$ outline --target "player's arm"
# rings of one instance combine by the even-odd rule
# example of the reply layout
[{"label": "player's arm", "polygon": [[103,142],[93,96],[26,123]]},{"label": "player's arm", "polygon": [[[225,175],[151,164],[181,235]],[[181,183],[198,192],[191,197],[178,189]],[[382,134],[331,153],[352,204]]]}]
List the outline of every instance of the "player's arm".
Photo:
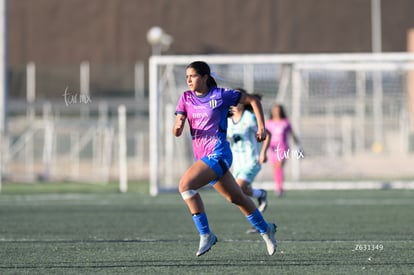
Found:
[{"label": "player's arm", "polygon": [[299,146],[300,145],[300,141],[296,134],[294,132],[292,128],[291,130],[291,134],[293,139],[295,143],[295,144]]},{"label": "player's arm", "polygon": [[291,126],[289,122],[289,132],[288,132],[291,136],[295,144],[300,147],[301,146],[300,141],[298,137],[293,130],[292,126]]},{"label": "player's arm", "polygon": [[259,159],[260,163],[264,164],[263,163],[267,162],[267,151],[270,145],[271,135],[270,130],[269,132],[266,128],[266,139],[263,141],[260,153]]},{"label": "player's arm", "polygon": [[257,120],[258,130],[256,136],[257,141],[260,142],[264,141],[266,137],[266,133],[264,115],[262,105],[260,101],[257,97],[248,94],[242,93],[241,92],[241,97],[239,101],[239,103],[244,104],[249,104],[253,107],[252,108]]},{"label": "player's arm", "polygon": [[303,148],[301,143],[298,137],[294,132],[292,128],[290,130],[291,137],[292,135],[293,140],[298,148],[299,151],[303,153]]},{"label": "player's arm", "polygon": [[176,116],[175,121],[175,125],[173,129],[173,132],[174,136],[178,137],[181,136],[182,132],[183,131],[186,117],[184,114],[177,113]]}]

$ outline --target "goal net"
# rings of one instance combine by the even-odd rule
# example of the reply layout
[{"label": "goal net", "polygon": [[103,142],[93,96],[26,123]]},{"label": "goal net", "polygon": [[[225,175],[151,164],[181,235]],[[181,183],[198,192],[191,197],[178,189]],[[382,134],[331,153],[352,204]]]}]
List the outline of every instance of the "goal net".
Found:
[{"label": "goal net", "polygon": [[[414,55],[402,53],[382,54],[269,55],[218,55],[196,56],[153,56],[150,60],[150,193],[155,195],[166,190],[177,189],[180,177],[193,162],[190,137],[187,124],[182,136],[177,138],[172,135],[175,107],[182,92],[187,90],[185,79],[185,66],[196,60],[202,60],[208,63],[219,86],[232,88],[243,87],[248,91],[263,94],[262,102],[267,118],[272,104],[278,102],[284,105],[294,130],[299,137],[305,154],[303,158],[299,158],[292,154],[286,163],[286,179],[292,188],[304,186],[304,181],[346,180],[388,178],[394,175],[384,168],[395,158],[412,156],[411,127],[413,116],[411,106],[414,95],[414,86],[412,82]],[[259,184],[272,182],[272,173],[270,164],[265,164],[257,179]],[[407,174],[412,169],[407,167]],[[291,149],[295,149],[293,142]]]}]

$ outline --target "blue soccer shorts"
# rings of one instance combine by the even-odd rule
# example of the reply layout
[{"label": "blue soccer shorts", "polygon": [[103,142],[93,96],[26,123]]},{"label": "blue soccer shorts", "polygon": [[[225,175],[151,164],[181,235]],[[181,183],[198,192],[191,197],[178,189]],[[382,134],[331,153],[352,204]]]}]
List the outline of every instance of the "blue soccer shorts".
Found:
[{"label": "blue soccer shorts", "polygon": [[210,168],[217,174],[217,178],[211,181],[210,184],[213,185],[222,177],[224,176],[224,174],[228,172],[230,167],[232,163],[233,158],[231,152],[229,152],[229,153],[217,155],[218,154],[212,154],[208,156],[202,157],[201,160]]}]

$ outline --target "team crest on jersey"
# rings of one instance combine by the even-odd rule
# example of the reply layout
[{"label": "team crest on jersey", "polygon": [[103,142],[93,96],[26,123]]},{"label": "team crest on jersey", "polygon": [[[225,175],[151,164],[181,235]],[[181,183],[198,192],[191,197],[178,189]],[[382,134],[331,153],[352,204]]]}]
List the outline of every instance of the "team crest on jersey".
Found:
[{"label": "team crest on jersey", "polygon": [[211,108],[213,109],[217,107],[217,100],[213,99],[212,98],[209,102],[210,108]]}]

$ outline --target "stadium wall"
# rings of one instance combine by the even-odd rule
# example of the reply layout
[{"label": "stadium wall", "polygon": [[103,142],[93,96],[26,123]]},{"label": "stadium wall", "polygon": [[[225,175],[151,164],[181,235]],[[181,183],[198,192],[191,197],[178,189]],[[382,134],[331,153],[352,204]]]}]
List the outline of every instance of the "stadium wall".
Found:
[{"label": "stadium wall", "polygon": [[[65,72],[64,66],[76,66],[81,62],[87,60],[97,68],[105,68],[117,66],[132,66],[138,60],[147,60],[151,54],[151,49],[146,40],[146,32],[154,25],[160,26],[175,39],[166,54],[205,54],[316,53],[371,52],[371,34],[370,1],[352,0],[262,0],[258,1],[240,0],[217,0],[203,1],[177,0],[173,1],[155,0],[108,0],[68,1],[43,0],[39,1],[20,0],[8,2],[8,40],[10,72],[14,82],[10,94],[22,96],[22,69],[29,62],[35,62],[45,75],[58,71],[67,78],[74,78],[69,72]],[[406,51],[406,37],[408,29],[414,27],[414,18],[412,14],[414,2],[409,0],[382,0],[382,49],[386,52],[395,52]],[[56,88],[45,85],[37,94],[58,95]],[[95,87],[99,91],[117,93],[109,83],[108,88]],[[107,74],[99,77],[99,81],[109,80]]]}]

